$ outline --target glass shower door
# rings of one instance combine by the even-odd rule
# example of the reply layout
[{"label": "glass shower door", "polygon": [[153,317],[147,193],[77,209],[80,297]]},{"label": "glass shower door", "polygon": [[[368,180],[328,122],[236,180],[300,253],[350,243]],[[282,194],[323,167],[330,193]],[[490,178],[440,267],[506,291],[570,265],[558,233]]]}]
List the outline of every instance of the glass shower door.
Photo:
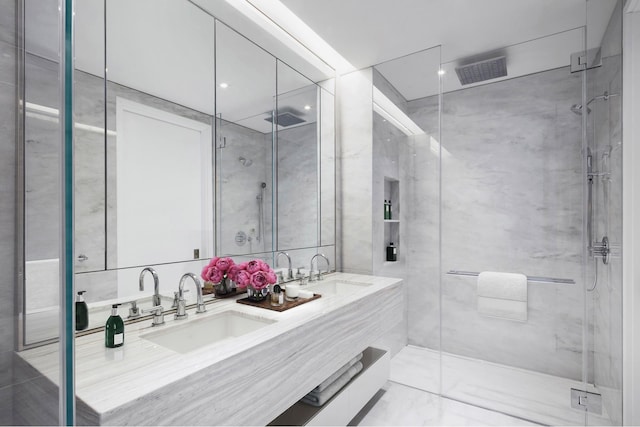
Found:
[{"label": "glass shower door", "polygon": [[[553,425],[584,425],[584,412],[570,407],[570,388],[584,389],[583,352],[585,323],[583,227],[583,156],[582,119],[569,108],[583,99],[583,73],[572,73],[569,67],[541,67],[531,74],[518,75],[516,70],[508,70],[509,79],[462,86],[454,70],[462,61],[442,64],[445,71],[442,113],[442,143],[451,156],[442,158],[441,285],[440,291],[441,307],[442,395],[454,399],[536,422]],[[533,55],[546,45],[565,43],[577,51],[584,50],[584,28],[579,28],[544,38],[506,47],[500,51],[508,69],[511,57]]]},{"label": "glass shower door", "polygon": [[587,262],[587,286],[586,293],[588,332],[586,345],[589,356],[587,369],[590,382],[600,396],[595,398],[596,406],[587,410],[587,425],[601,425],[604,419],[615,425],[622,425],[622,261],[621,257],[622,229],[622,95],[622,2],[605,2],[601,0],[587,0],[587,19],[588,25],[602,20],[603,15],[609,17],[604,34],[592,41],[592,47],[600,48],[601,65],[586,71],[587,86],[586,107],[582,109],[586,127],[588,193],[586,209],[591,218],[588,222],[588,236],[589,258]]}]

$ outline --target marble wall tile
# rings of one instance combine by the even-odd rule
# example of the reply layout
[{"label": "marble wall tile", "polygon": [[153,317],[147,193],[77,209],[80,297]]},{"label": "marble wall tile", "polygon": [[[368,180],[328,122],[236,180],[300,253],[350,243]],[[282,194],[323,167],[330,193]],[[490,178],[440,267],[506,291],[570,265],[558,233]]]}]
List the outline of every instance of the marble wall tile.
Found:
[{"label": "marble wall tile", "polygon": [[[595,289],[587,295],[590,312],[590,326],[589,345],[593,350],[589,368],[594,382],[603,396],[603,404],[614,424],[622,424],[622,265],[619,250],[622,240],[622,157],[624,149],[622,145],[622,96],[613,96],[606,100],[595,100],[589,105],[590,111],[587,116],[588,133],[587,140],[592,153],[594,171],[608,174],[593,179],[593,240],[597,242],[607,235],[614,251],[607,266],[598,259],[587,263],[589,283],[595,283]],[[601,44],[603,58],[601,67],[587,71],[587,99],[605,94],[620,94],[622,87],[622,58],[621,54],[622,38],[622,2],[618,1],[607,28]]]},{"label": "marble wall tile", "polygon": [[[441,144],[448,154],[442,157],[442,271],[454,270],[522,272],[531,275],[576,279],[577,285],[529,284],[529,321],[523,324],[479,317],[476,310],[476,282],[473,278],[442,275],[438,281],[437,232],[438,174],[436,157],[429,163],[430,144],[424,142],[411,153],[420,158],[409,190],[413,195],[408,217],[410,253],[408,266],[409,312],[409,343],[437,348],[439,319],[442,336],[442,349],[449,352],[572,378],[580,378],[582,339],[581,245],[582,197],[580,120],[569,109],[572,99],[580,100],[580,77],[563,68],[520,78],[445,94],[443,101]],[[409,112],[413,120],[438,139],[437,98],[409,102]],[[412,298],[421,286],[420,297]],[[442,312],[438,317],[439,296]]]},{"label": "marble wall tile", "polygon": [[7,43],[14,46],[16,43],[15,24],[16,20],[16,9],[17,5],[15,0],[0,0],[0,41]]},{"label": "marble wall tile", "polygon": [[[15,66],[14,66],[16,54],[16,48],[13,44],[0,41],[0,56],[2,59],[0,62],[0,83],[5,83],[13,86],[15,78]],[[2,10],[0,6],[0,12]]]},{"label": "marble wall tile", "polygon": [[278,222],[277,243],[277,250],[315,246],[319,245],[318,234],[318,166],[317,123],[313,123],[293,128],[278,130],[278,199],[277,216]]},{"label": "marble wall tile", "polygon": [[320,152],[321,161],[320,164],[320,181],[321,200],[320,198],[321,242],[322,245],[332,245],[336,243],[336,181],[336,142],[335,109],[335,99],[334,95],[324,90],[320,90],[321,109],[320,121],[321,125],[320,140],[321,145]]},{"label": "marble wall tile", "polygon": [[341,182],[342,271],[352,273],[371,274],[373,269],[372,212],[372,150],[372,69],[366,69],[340,76],[337,83],[337,89],[339,94],[340,152]]},{"label": "marble wall tile", "polygon": [[0,170],[0,243],[0,272],[0,333],[0,423],[4,425],[14,424],[12,407],[14,401],[12,356],[15,342],[15,325],[17,312],[14,307],[17,272],[15,270],[15,230],[16,224],[15,211],[16,201],[15,197],[16,151],[16,110],[15,51],[13,47],[15,40],[15,2],[10,0],[0,0]]},{"label": "marble wall tile", "polygon": [[[216,150],[216,160],[219,185],[217,197],[219,226],[218,230],[219,250],[220,254],[244,254],[264,252],[272,249],[271,228],[262,230],[262,236],[258,236],[259,230],[259,208],[258,197],[261,193],[261,182],[267,183],[263,192],[264,198],[264,216],[263,227],[272,222],[271,196],[273,191],[271,176],[271,139],[269,134],[268,143],[264,134],[239,125],[223,121],[220,127],[220,135],[227,140],[225,146]],[[238,232],[244,232],[247,237],[246,243],[240,247],[235,238]],[[248,159],[245,166],[240,161],[240,156]]]}]

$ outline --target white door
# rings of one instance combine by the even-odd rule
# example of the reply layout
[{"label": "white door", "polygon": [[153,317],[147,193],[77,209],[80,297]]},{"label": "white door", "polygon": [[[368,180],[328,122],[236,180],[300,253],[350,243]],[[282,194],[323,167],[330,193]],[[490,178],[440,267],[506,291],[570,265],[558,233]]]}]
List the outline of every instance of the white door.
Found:
[{"label": "white door", "polygon": [[117,221],[117,264],[119,268],[188,260],[194,258],[194,249],[199,250],[201,259],[212,254],[212,223],[211,127],[206,124],[117,97]]}]

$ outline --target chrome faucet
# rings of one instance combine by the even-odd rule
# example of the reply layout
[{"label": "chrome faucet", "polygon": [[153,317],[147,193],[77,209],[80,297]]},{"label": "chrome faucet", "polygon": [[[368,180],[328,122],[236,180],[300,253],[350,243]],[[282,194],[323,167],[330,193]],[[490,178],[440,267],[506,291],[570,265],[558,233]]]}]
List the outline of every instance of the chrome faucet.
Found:
[{"label": "chrome faucet", "polygon": [[202,290],[200,281],[195,274],[191,273],[185,273],[181,278],[179,284],[178,295],[177,308],[176,313],[174,317],[177,320],[181,320],[185,319],[189,316],[186,312],[186,302],[184,298],[184,285],[187,278],[192,278],[196,288],[197,296],[197,306],[196,313],[201,313],[206,312],[206,308],[203,302]]},{"label": "chrome faucet", "polygon": [[309,281],[311,282],[321,280],[323,280],[321,275],[321,271],[316,261],[316,265],[318,266],[318,272],[316,277],[314,280],[313,273],[313,262],[315,258],[319,256],[323,258],[326,262],[327,266],[327,272],[331,271],[330,270],[330,263],[328,259],[324,254],[318,253],[311,258],[309,273]]},{"label": "chrome faucet", "polygon": [[287,280],[293,280],[294,278],[293,274],[291,258],[287,252],[281,251],[276,256],[276,267],[277,265],[278,259],[280,255],[283,255],[287,257],[288,261],[288,267]]},{"label": "chrome faucet", "polygon": [[164,316],[163,307],[159,305],[149,308],[148,310],[153,316],[152,326],[159,326],[165,323],[164,318]]},{"label": "chrome faucet", "polygon": [[154,293],[152,301],[153,306],[161,306],[161,300],[159,292],[159,280],[157,272],[151,267],[145,267],[141,272],[139,278],[139,290],[144,292],[144,276],[146,272],[151,273],[154,281]]}]

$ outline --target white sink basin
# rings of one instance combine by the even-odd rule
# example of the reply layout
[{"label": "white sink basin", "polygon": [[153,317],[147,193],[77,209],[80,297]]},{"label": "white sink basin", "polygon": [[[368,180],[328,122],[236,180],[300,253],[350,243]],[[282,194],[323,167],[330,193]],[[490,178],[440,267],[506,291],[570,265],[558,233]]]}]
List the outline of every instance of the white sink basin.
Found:
[{"label": "white sink basin", "polygon": [[214,343],[218,343],[250,333],[275,322],[275,320],[266,319],[230,310],[203,319],[187,320],[182,324],[158,330],[141,336],[141,338],[180,353],[186,353]]},{"label": "white sink basin", "polygon": [[331,281],[321,282],[308,285],[308,289],[314,292],[323,295],[345,295],[360,291],[371,285],[370,283],[356,282],[348,281],[335,280]]}]

